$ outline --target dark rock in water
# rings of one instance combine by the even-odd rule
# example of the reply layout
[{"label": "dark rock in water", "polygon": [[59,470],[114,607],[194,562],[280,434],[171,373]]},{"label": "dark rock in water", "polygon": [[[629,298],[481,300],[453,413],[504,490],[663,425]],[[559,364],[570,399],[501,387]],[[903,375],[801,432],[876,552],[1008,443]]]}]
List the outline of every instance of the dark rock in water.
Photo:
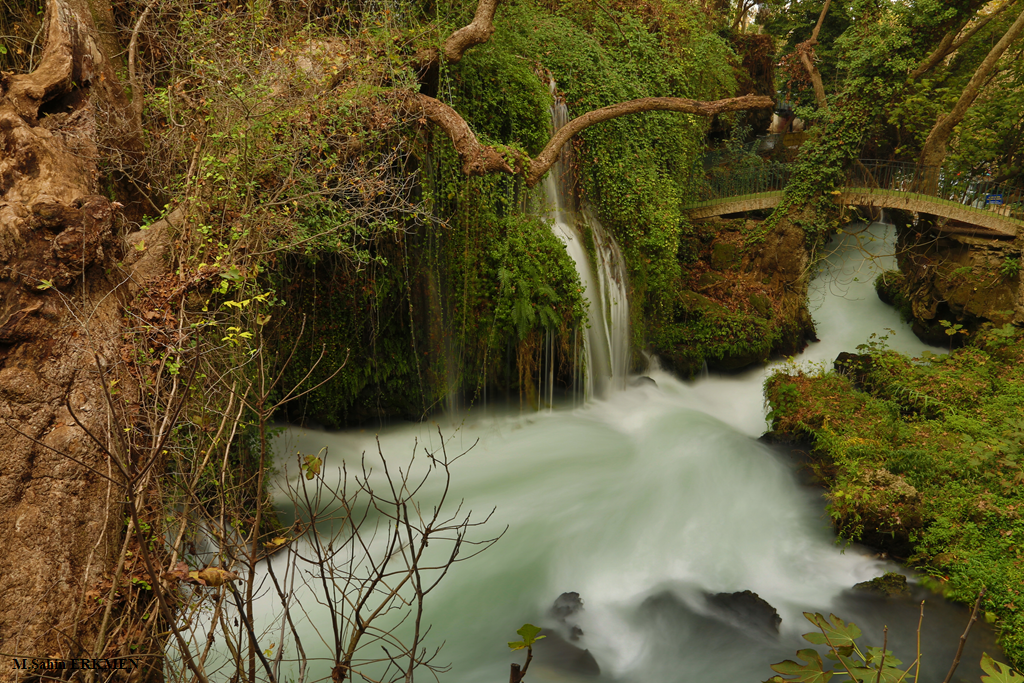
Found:
[{"label": "dark rock in water", "polygon": [[543,634],[547,637],[533,645],[539,661],[556,668],[582,675],[600,675],[600,668],[592,654],[587,650],[572,644],[569,640],[575,641],[585,634],[575,622],[577,616],[583,609],[583,602],[577,592],[566,592],[557,597],[549,611],[549,615],[558,621],[559,630],[568,633],[569,641],[556,631],[548,630]]},{"label": "dark rock in water", "polygon": [[583,610],[583,602],[577,592],[564,592],[554,602],[550,610],[550,615],[558,619],[561,623],[565,623],[568,618]]},{"label": "dark rock in water", "polygon": [[900,574],[893,572],[888,572],[883,575],[869,581],[859,583],[854,585],[854,589],[868,591],[886,597],[910,596],[910,590],[909,590],[906,577]]},{"label": "dark rock in water", "polygon": [[629,383],[631,387],[648,386],[652,386],[656,387],[658,386],[655,380],[648,376],[638,376],[631,379]]},{"label": "dark rock in water", "polygon": [[862,386],[868,373],[873,367],[873,360],[871,356],[867,354],[856,354],[845,352],[841,352],[834,362],[834,368],[836,372],[849,376],[855,385]]},{"label": "dark rock in water", "polygon": [[600,674],[600,668],[596,660],[590,652],[569,642],[556,633],[547,632],[545,638],[536,642],[533,647],[539,662],[552,667],[577,674],[591,676],[596,676]]},{"label": "dark rock in water", "polygon": [[780,625],[782,620],[776,609],[756,594],[748,590],[743,592],[710,594],[706,595],[707,602],[711,610],[743,627],[751,627],[757,630],[772,634],[778,634]]}]

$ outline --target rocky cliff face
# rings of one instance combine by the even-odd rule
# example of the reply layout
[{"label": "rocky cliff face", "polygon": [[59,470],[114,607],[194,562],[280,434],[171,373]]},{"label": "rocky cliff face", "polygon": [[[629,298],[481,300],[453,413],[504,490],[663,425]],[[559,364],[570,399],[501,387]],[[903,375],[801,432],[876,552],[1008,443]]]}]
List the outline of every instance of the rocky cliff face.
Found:
[{"label": "rocky cliff face", "polygon": [[1004,239],[960,227],[926,225],[914,227],[904,217],[901,225],[898,255],[899,273],[886,273],[876,284],[880,298],[897,306],[911,323],[916,334],[924,341],[944,345],[949,344],[951,335],[955,343],[960,334],[948,334],[956,324],[971,333],[987,321],[999,326],[1011,323],[1024,326],[1024,289],[1021,276],[1021,257],[1024,239]]},{"label": "rocky cliff face", "polygon": [[705,362],[712,369],[731,371],[766,360],[773,354],[793,354],[802,350],[808,340],[815,339],[813,323],[806,307],[808,255],[805,232],[789,220],[784,220],[762,239],[751,239],[761,224],[757,220],[715,218],[696,224],[696,232],[700,243],[694,246],[696,259],[683,265],[683,275],[673,312],[673,323],[664,335],[655,342],[655,351],[666,365],[684,376],[698,373]]}]

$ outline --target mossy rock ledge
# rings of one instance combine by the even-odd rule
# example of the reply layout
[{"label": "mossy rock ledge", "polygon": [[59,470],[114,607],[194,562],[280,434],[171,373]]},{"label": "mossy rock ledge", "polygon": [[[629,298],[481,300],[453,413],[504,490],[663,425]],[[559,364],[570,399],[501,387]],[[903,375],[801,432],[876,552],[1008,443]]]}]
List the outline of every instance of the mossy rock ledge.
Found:
[{"label": "mossy rock ledge", "polygon": [[[896,306],[921,340],[939,346],[959,346],[985,323],[1001,326],[1009,323],[1024,327],[1024,290],[1020,270],[1024,239],[1010,240],[943,232],[927,226],[921,229],[902,226],[897,255],[899,272],[885,273],[876,280],[876,290],[881,300]],[[949,325],[961,325],[966,334],[948,335]]]},{"label": "mossy rock ledge", "polygon": [[682,273],[670,321],[656,330],[650,342],[652,349],[668,368],[685,377],[697,375],[705,365],[711,370],[736,371],[767,360],[774,355],[792,355],[802,350],[808,341],[816,339],[812,320],[806,306],[808,252],[805,232],[790,221],[784,220],[762,240],[748,242],[748,236],[756,233],[760,223],[754,220],[713,218],[696,224],[694,231],[699,242],[694,258],[682,264]]}]

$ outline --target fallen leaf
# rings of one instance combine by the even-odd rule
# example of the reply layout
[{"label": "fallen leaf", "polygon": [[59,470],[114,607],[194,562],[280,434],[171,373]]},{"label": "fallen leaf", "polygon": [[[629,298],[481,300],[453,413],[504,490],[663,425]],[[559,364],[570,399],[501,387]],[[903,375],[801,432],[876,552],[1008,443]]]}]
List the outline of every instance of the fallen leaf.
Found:
[{"label": "fallen leaf", "polygon": [[208,586],[215,587],[222,585],[226,582],[235,580],[239,578],[237,574],[217,567],[209,567],[202,570],[197,573],[198,577]]}]

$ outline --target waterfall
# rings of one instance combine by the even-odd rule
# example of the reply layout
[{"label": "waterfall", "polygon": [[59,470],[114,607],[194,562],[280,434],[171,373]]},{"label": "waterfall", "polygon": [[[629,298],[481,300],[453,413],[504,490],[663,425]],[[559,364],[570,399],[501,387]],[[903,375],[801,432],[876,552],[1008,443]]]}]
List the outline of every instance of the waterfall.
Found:
[{"label": "waterfall", "polygon": [[[279,436],[275,446],[283,464],[297,453],[322,455],[324,482],[338,488],[343,472],[371,471],[379,484],[385,457],[405,468],[410,445],[436,452],[443,443],[451,454],[470,449],[453,470],[451,490],[463,510],[494,511],[489,523],[469,538],[479,540],[507,531],[496,545],[450,571],[428,598],[422,622],[433,626],[423,647],[445,646],[438,662],[453,664],[445,683],[504,681],[511,661],[523,663],[523,654],[505,647],[520,624],[531,623],[545,629],[528,674],[534,683],[730,683],[763,680],[772,674],[768,664],[792,658],[810,629],[802,612],[833,612],[858,624],[872,645],[880,645],[883,626],[889,626],[888,647],[898,654],[915,652],[921,590],[911,599],[884,600],[847,589],[884,572],[904,570],[855,545],[843,550],[835,545],[819,490],[798,484],[795,462],[756,440],[765,426],[762,387],[768,367],[685,383],[659,369],[653,356],[650,371],[658,386],[645,383],[613,394],[582,409],[523,415],[515,409],[472,413],[455,430],[430,422],[396,424],[386,429],[333,432],[291,426]],[[890,255],[880,262],[865,254],[888,255],[894,247],[895,228],[876,224],[869,229],[849,226],[827,246],[828,259],[810,287],[822,341],[811,345],[798,359],[821,364],[890,327],[890,347],[916,356],[926,349],[895,310],[879,301],[871,286],[874,274],[893,267]],[[289,615],[310,659],[305,681],[329,679],[335,662],[329,624],[342,613],[317,596],[343,573],[347,550],[338,546],[335,564],[291,572]],[[929,594],[921,640],[924,681],[941,681],[968,616]],[[300,676],[299,656],[274,588],[256,597],[254,630],[263,645],[283,647],[279,681]],[[708,595],[753,590],[783,617],[779,634],[768,633],[712,608]],[[288,574],[289,551],[311,556],[308,534],[257,566],[257,585],[270,586]],[[960,671],[978,681],[981,651],[998,652],[994,635],[983,621],[973,628]],[[551,613],[552,602],[565,591],[578,592],[585,604],[576,621],[581,632],[565,653],[566,624]],[[433,477],[415,493],[426,510],[448,486],[446,479]],[[231,642],[218,637],[206,667],[231,662]],[[192,618],[189,642],[205,642],[209,612]],[[344,534],[348,515],[331,513],[319,520],[325,534],[333,523]],[[598,679],[580,665],[580,651],[588,650],[602,671]],[[436,466],[434,459],[419,457],[413,477]],[[383,531],[390,521],[372,513],[368,523]],[[296,514],[279,493],[285,524]],[[290,479],[284,467],[275,478],[279,492]],[[373,537],[375,549],[387,545],[387,532]],[[181,672],[171,644],[168,666]],[[308,481],[292,469],[291,486]],[[315,579],[317,571],[334,572],[325,583]],[[397,626],[387,637],[403,638]],[[552,367],[550,340],[545,352]],[[431,543],[430,552],[447,552]]]},{"label": "waterfall", "polygon": [[[543,191],[554,234],[563,242],[580,278],[587,304],[588,319],[583,340],[583,352],[576,364],[585,366],[584,395],[586,399],[607,397],[610,392],[624,388],[629,369],[630,353],[629,308],[627,293],[628,284],[625,263],[618,245],[590,211],[577,211],[575,186],[570,147],[564,146],[559,157],[543,180]],[[568,110],[564,100],[557,96],[555,82],[551,80],[550,87],[555,100],[551,110],[553,130],[558,131],[568,120]],[[592,238],[596,262],[592,264],[581,230],[588,230]]]}]

